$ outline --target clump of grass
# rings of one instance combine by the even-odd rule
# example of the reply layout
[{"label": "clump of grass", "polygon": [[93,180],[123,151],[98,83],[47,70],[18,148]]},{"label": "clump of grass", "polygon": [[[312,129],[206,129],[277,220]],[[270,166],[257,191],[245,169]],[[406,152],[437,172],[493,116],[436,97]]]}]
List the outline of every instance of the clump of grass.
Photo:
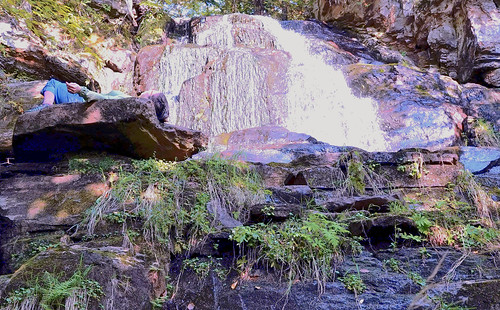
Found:
[{"label": "clump of grass", "polygon": [[410,212],[409,206],[405,205],[405,202],[398,200],[395,201],[392,201],[388,203],[390,213],[393,214],[409,214]]},{"label": "clump of grass", "polygon": [[[498,251],[500,242],[500,230],[497,229],[495,221],[490,209],[492,205],[483,203],[488,198],[480,186],[469,178],[473,178],[469,173],[465,173],[457,179],[457,185],[451,186],[447,197],[442,200],[436,202],[432,210],[420,211],[412,211],[411,217],[420,233],[426,236],[429,242],[435,246],[441,246],[445,245],[452,246],[463,249],[481,249]],[[460,195],[456,197],[455,188],[457,189],[458,193],[468,198],[471,202],[478,201],[475,207],[468,203],[460,200]],[[470,179],[465,183],[463,178]]]},{"label": "clump of grass", "polygon": [[107,157],[98,160],[94,160],[90,158],[78,157],[74,157],[69,159],[68,164],[70,172],[75,173],[103,173],[109,171],[117,165],[117,162],[111,158]]},{"label": "clump of grass", "polygon": [[500,133],[495,130],[492,124],[483,119],[471,119],[469,120],[471,131],[472,129],[471,136],[472,137],[468,137],[473,141],[465,141],[468,142],[472,142],[476,146],[483,146],[500,147]]},{"label": "clump of grass", "polygon": [[328,219],[324,215],[317,213],[312,213],[305,219],[291,219],[283,223],[267,224],[260,223],[249,226],[234,227],[230,238],[238,244],[244,257],[242,266],[242,270],[248,270],[255,264],[262,264],[275,270],[290,281],[297,279],[317,279],[321,290],[321,284],[334,278],[334,272],[336,264],[342,261],[345,253],[359,246],[358,242],[350,237],[345,225]]},{"label": "clump of grass", "polygon": [[482,187],[476,181],[472,173],[468,171],[463,171],[458,175],[456,184],[460,193],[464,195],[476,208],[482,223],[483,224],[489,227],[496,227],[495,219],[498,219],[498,203],[492,200]]},{"label": "clump of grass", "polygon": [[364,195],[367,189],[369,189],[375,194],[383,193],[384,188],[388,187],[388,183],[387,180],[376,172],[376,166],[365,161],[359,152],[353,151],[341,156],[337,164],[343,172],[335,176],[336,181],[335,182],[334,187],[338,196],[343,196]]},{"label": "clump of grass", "polygon": [[82,310],[87,309],[91,299],[98,299],[104,294],[100,285],[97,281],[88,279],[88,274],[91,269],[91,265],[84,270],[81,265],[67,280],[61,280],[62,275],[57,275],[47,272],[42,275],[41,279],[32,279],[30,287],[23,287],[11,292],[5,300],[5,309],[10,310],[22,310],[41,309],[45,310],[60,309],[67,309]]},{"label": "clump of grass", "polygon": [[230,159],[225,159],[215,156],[211,158],[198,161],[194,160],[176,163],[153,159],[132,161],[132,166],[128,170],[122,169],[117,173],[118,177],[111,190],[103,194],[89,211],[86,222],[88,234],[93,234],[96,225],[106,213],[121,211],[130,219],[142,221],[143,238],[156,249],[177,253],[190,249],[202,243],[208,234],[218,231],[215,212],[209,212],[208,205],[213,210],[224,210],[230,214],[235,214],[242,222],[247,215],[244,211],[251,205],[263,202],[266,194],[259,175],[247,165]]}]

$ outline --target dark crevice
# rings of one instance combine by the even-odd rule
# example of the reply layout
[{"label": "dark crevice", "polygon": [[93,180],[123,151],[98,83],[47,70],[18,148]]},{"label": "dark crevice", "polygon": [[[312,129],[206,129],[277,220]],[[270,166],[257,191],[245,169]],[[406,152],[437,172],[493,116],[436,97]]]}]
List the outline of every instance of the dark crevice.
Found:
[{"label": "dark crevice", "polygon": [[285,180],[284,184],[285,186],[292,185],[308,185],[306,180],[304,176],[300,171],[297,175],[290,174]]},{"label": "dark crevice", "polygon": [[[372,250],[376,250],[389,248],[395,240],[399,243],[403,243],[407,240],[396,238],[395,227],[385,226],[387,227],[372,227],[369,231],[365,232],[365,236],[366,240],[362,244],[369,245]],[[420,234],[417,228],[411,225],[403,223],[396,226],[400,229],[400,233],[404,233],[418,236]]]}]

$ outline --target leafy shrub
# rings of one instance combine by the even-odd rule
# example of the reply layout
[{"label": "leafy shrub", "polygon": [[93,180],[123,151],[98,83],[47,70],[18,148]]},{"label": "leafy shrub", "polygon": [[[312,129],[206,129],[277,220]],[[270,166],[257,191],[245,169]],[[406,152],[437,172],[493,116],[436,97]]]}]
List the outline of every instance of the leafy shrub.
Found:
[{"label": "leafy shrub", "polygon": [[230,238],[239,244],[244,254],[249,258],[246,262],[247,267],[256,263],[261,262],[283,274],[285,273],[288,280],[298,279],[316,279],[321,283],[329,279],[333,279],[335,264],[342,260],[344,253],[358,243],[348,237],[348,232],[344,225],[328,219],[323,214],[312,213],[305,219],[292,219],[280,224],[271,224],[267,225],[260,223],[249,226],[234,227]]}]

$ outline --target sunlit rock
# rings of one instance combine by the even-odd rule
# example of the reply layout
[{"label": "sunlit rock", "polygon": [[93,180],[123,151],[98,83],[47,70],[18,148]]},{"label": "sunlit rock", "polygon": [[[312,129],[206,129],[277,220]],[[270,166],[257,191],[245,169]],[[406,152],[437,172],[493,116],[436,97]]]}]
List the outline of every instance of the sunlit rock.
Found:
[{"label": "sunlit rock", "polygon": [[413,1],[387,0],[377,1],[370,5],[363,1],[337,1],[319,0],[316,4],[316,17],[322,21],[331,22],[345,28],[354,27],[363,28],[370,27],[370,35],[378,41],[377,46],[383,46],[385,42],[399,46],[422,66],[429,64],[438,64],[442,72],[461,82],[470,81],[479,77],[483,73],[499,68],[500,62],[498,50],[500,34],[500,12],[494,0],[441,1]]},{"label": "sunlit rock", "polygon": [[372,65],[354,64],[345,68],[346,75],[350,86],[360,95],[373,97],[378,101],[382,128],[387,134],[386,139],[390,150],[396,150],[405,148],[418,147],[433,149],[437,149],[457,144],[461,137],[462,127],[462,122],[466,116],[463,108],[465,103],[462,99],[462,90],[459,84],[448,78],[435,73],[399,65]]},{"label": "sunlit rock", "polygon": [[264,125],[279,125],[297,132],[306,132],[325,142],[336,145],[350,145],[372,150],[386,150],[386,145],[377,118],[377,107],[373,100],[354,96],[345,82],[342,73],[336,69],[340,65],[353,63],[365,56],[373,61],[367,50],[353,40],[343,38],[332,30],[313,22],[281,24],[270,18],[236,14],[227,16],[206,17],[193,20],[192,25],[191,43],[170,44],[165,49],[158,63],[156,53],[149,65],[158,68],[160,73],[141,65],[138,81],[151,81],[154,87],[171,96],[171,123],[198,129],[210,135]]},{"label": "sunlit rock", "polygon": [[289,60],[288,56],[282,51],[256,50],[233,50],[225,53],[208,64],[200,74],[184,82],[179,94],[179,105],[173,105],[176,109],[176,124],[191,127],[213,136],[225,132],[252,127],[261,124],[277,124],[282,123],[287,111],[286,100],[286,77]]},{"label": "sunlit rock", "polygon": [[198,157],[209,156],[213,152],[218,152],[223,156],[229,158],[233,157],[244,160],[248,162],[263,163],[289,163],[301,161],[302,159],[306,161],[312,157],[312,160],[318,162],[332,162],[337,159],[341,150],[347,150],[353,148],[343,148],[329,145],[318,141],[309,135],[300,133],[292,132],[282,127],[276,126],[263,126],[222,134],[213,139],[208,151],[195,156]]}]

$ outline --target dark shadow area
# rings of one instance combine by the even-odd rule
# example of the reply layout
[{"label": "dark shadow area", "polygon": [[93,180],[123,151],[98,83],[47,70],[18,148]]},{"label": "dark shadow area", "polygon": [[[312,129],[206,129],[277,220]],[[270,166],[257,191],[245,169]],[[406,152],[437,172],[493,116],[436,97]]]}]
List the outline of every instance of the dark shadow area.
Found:
[{"label": "dark shadow area", "polygon": [[296,175],[290,174],[285,180],[284,184],[285,186],[292,185],[308,185],[306,180],[302,173],[300,172]]},{"label": "dark shadow area", "polygon": [[404,233],[417,236],[421,234],[420,233],[417,228],[406,223],[402,223],[397,226],[388,226],[372,227],[364,231],[365,240],[361,243],[372,250],[388,249],[395,241],[399,245],[412,246],[409,241],[401,238],[397,238],[395,229],[398,228],[399,230],[398,234]]},{"label": "dark shadow area", "polygon": [[7,218],[0,216],[0,275],[8,274],[12,273],[7,263],[7,257],[5,257],[6,253],[4,253],[4,246],[7,242],[12,236],[12,229],[13,225],[11,221]]}]

